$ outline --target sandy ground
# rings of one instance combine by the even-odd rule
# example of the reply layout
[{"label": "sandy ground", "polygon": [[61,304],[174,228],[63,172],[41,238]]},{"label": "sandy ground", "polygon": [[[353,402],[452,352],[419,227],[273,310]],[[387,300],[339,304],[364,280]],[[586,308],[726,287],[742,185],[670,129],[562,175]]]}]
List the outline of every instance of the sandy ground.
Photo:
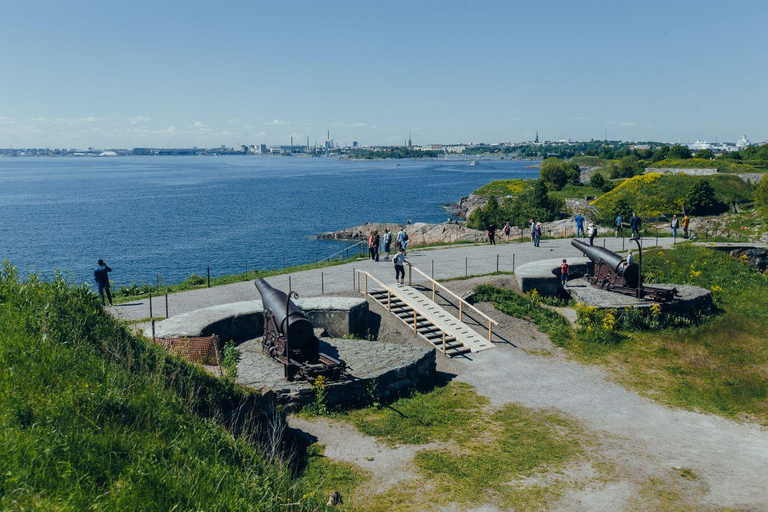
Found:
[{"label": "sandy ground", "polygon": [[[616,384],[605,370],[572,361],[531,323],[502,315],[488,304],[480,304],[478,308],[500,322],[494,333],[495,348],[452,360],[438,355],[438,370],[472,385],[495,406],[514,403],[530,407],[556,410],[578,420],[590,436],[598,441],[592,455],[616,468],[611,478],[583,486],[573,485],[553,510],[624,510],[655,509],[653,502],[645,502],[648,488],[664,493],[671,489],[694,509],[768,510],[768,430],[755,425],[738,423],[716,416],[669,408],[646,399]],[[327,456],[357,464],[372,472],[377,492],[385,490],[413,472],[412,457],[425,446],[388,447],[357,432],[353,427],[328,420],[309,421],[290,418],[291,426],[312,435],[325,445]],[[376,304],[371,304],[371,316],[379,321],[378,339],[404,343],[427,343],[416,337],[401,323]],[[511,277],[499,276],[446,283],[452,290],[464,297],[481,281],[512,288]],[[680,478],[680,468],[690,468],[698,477],[692,480]],[[571,477],[577,482],[581,476],[577,467]],[[491,506],[483,505],[470,510],[494,510]],[[478,326],[479,333],[488,333]]]}]

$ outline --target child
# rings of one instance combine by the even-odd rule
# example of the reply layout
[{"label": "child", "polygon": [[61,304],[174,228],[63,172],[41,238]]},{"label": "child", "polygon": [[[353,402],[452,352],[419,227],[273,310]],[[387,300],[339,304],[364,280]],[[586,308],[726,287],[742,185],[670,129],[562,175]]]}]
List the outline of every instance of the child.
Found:
[{"label": "child", "polygon": [[569,271],[569,267],[566,259],[562,259],[563,262],[561,266],[561,282],[563,287],[567,287],[567,283]]},{"label": "child", "polygon": [[404,264],[407,263],[405,259],[406,253],[405,249],[401,248],[396,255],[392,259],[396,274],[396,283],[400,286],[404,286],[404,278],[405,274],[404,269]]}]

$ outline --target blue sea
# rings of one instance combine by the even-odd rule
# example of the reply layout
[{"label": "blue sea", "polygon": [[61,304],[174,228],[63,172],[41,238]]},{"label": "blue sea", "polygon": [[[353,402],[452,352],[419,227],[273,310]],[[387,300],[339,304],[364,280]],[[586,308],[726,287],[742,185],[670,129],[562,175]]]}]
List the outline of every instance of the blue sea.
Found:
[{"label": "blue sea", "polygon": [[316,234],[370,222],[443,222],[449,217],[443,207],[495,179],[538,177],[538,169],[529,168],[531,161],[483,160],[471,167],[466,159],[361,161],[326,158],[230,156],[218,157],[11,158],[0,158],[0,259],[9,261],[23,272],[37,272],[49,278],[59,268],[73,281],[93,281],[92,271],[100,257],[112,268],[113,284],[154,283],[159,275],[164,283],[181,282],[191,274],[205,275],[208,266],[213,276],[245,271],[246,260],[249,270],[278,268],[284,265],[310,263],[346,247],[351,243],[316,239]]}]

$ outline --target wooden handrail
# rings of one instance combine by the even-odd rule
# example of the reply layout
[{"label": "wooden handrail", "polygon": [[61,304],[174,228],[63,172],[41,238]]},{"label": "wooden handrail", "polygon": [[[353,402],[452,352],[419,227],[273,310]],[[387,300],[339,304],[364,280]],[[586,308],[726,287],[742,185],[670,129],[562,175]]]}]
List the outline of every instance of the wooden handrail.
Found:
[{"label": "wooden handrail", "polygon": [[363,270],[355,269],[356,274],[358,275],[358,280],[360,275],[362,274],[368,277],[377,283],[385,289],[389,289],[388,286],[383,283],[368,272]]},{"label": "wooden handrail", "polygon": [[419,269],[408,262],[409,267],[419,273],[433,284],[433,301],[434,299],[434,286],[437,286],[458,300],[460,305],[460,316],[463,316],[462,305],[465,305],[480,315],[491,323],[498,326],[499,324],[490,317],[456,294],[440,283],[436,281]]}]

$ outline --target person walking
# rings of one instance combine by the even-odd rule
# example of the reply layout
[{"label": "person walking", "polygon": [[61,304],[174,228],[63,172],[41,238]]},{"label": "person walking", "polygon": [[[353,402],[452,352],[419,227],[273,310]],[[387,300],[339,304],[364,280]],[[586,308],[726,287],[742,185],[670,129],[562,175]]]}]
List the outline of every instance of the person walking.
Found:
[{"label": "person walking", "polygon": [[686,215],[688,214],[684,214],[684,216],[682,220],[683,233],[684,239],[688,239],[689,237],[689,230],[690,218]]},{"label": "person walking", "polygon": [[385,227],[385,232],[383,238],[385,257],[386,260],[389,260],[391,257],[391,248],[392,236],[389,230]]},{"label": "person walking", "polygon": [[537,246],[536,241],[535,234],[536,236],[536,225],[535,221],[531,218],[529,222],[530,222],[530,231],[531,241],[535,244],[533,245]]},{"label": "person walking", "polygon": [[488,228],[488,232],[489,244],[492,245],[496,245],[495,242],[495,226],[491,223]]},{"label": "person walking", "polygon": [[567,287],[567,284],[569,272],[569,267],[565,258],[561,261],[563,262],[561,266],[561,283],[563,287]]},{"label": "person walking", "polygon": [[374,241],[374,234],[372,231],[369,235],[368,239],[369,257],[372,260],[376,259],[375,258]]},{"label": "person walking", "polygon": [[374,233],[373,247],[374,249],[374,260],[378,262],[379,260],[380,262],[379,257],[381,238],[377,230]]},{"label": "person walking", "polygon": [[97,284],[102,306],[105,306],[105,292],[110,306],[112,306],[112,298],[110,290],[110,286],[108,273],[113,270],[101,259],[99,259],[97,268],[94,271],[94,278]]},{"label": "person walking", "polygon": [[634,211],[630,220],[630,225],[633,238],[639,238],[640,236],[641,227],[642,223],[642,219]]},{"label": "person walking", "polygon": [[403,251],[407,251],[407,247],[409,239],[409,237],[405,229],[404,228],[400,231],[402,236],[399,236],[399,244]]},{"label": "person walking", "polygon": [[540,222],[535,224],[534,233],[534,243],[535,247],[540,247],[540,243],[542,232],[541,226]]},{"label": "person walking", "polygon": [[618,214],[615,220],[616,236],[617,238],[621,236],[622,236],[623,229],[622,220],[623,222],[622,215]]},{"label": "person walking", "polygon": [[404,275],[405,277],[404,264],[408,262],[405,260],[406,252],[403,248],[400,248],[397,254],[392,259],[395,270],[396,276],[396,283],[400,286],[404,285]]},{"label": "person walking", "polygon": [[590,246],[594,246],[594,239],[597,235],[597,227],[592,223],[591,222],[587,230],[587,234],[589,237]]},{"label": "person walking", "polygon": [[511,227],[508,221],[505,225],[503,231],[505,238],[505,243],[509,243],[509,240],[511,232]]},{"label": "person walking", "polygon": [[576,223],[577,230],[576,237],[578,238],[579,236],[584,237],[585,233],[584,228],[584,217],[583,217],[580,212],[574,219]]},{"label": "person walking", "polygon": [[677,233],[679,226],[679,222],[676,215],[673,215],[673,217],[671,223],[671,227],[673,239],[673,245],[676,241]]}]

